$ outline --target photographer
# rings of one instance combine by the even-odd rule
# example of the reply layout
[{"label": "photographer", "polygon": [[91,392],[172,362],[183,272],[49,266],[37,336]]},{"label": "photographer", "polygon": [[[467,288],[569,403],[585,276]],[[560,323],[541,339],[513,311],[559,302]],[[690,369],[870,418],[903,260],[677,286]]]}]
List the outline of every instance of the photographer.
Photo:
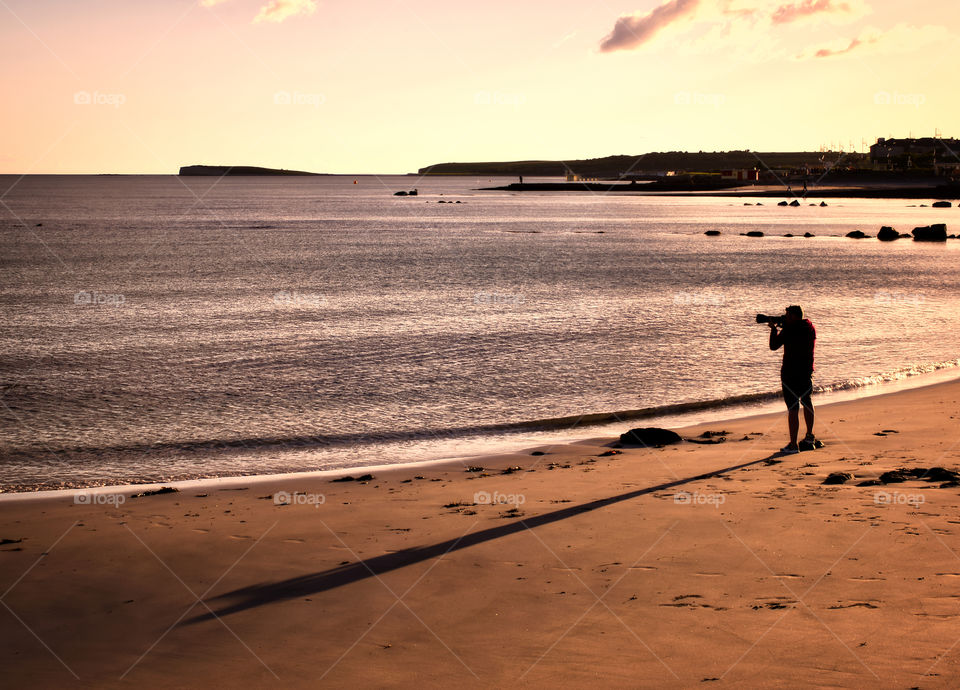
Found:
[{"label": "photographer", "polygon": [[774,351],[783,346],[784,351],[781,372],[782,391],[788,410],[789,444],[780,450],[784,453],[797,453],[800,449],[798,442],[799,420],[799,407],[803,405],[806,435],[802,442],[806,450],[823,446],[816,439],[813,433],[814,417],[814,408],[811,400],[816,332],[811,320],[804,318],[802,308],[796,305],[788,306],[782,321],[772,319],[769,324],[770,329],[769,348]]}]

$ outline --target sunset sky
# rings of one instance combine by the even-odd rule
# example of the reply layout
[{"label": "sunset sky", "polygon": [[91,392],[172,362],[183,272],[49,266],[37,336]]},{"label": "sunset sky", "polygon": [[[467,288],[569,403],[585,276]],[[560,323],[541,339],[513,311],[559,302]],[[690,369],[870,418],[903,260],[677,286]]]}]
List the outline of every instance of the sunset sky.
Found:
[{"label": "sunset sky", "polygon": [[0,66],[4,95],[0,173],[173,173],[183,164],[244,164],[343,173],[403,173],[436,162],[458,161],[580,158],[670,150],[816,150],[825,145],[873,143],[877,136],[960,136],[955,124],[960,105],[956,74],[960,45],[960,3],[926,0],[656,0],[443,2],[439,0],[376,0],[360,3],[323,0],[0,0]]}]

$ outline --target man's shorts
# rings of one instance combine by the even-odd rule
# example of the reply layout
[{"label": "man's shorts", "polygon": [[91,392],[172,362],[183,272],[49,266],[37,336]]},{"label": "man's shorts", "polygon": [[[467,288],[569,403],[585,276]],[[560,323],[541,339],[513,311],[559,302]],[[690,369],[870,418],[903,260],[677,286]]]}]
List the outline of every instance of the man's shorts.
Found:
[{"label": "man's shorts", "polygon": [[811,399],[812,389],[812,374],[804,375],[787,375],[781,374],[782,391],[784,400],[788,409],[795,409],[801,404],[805,407],[812,407]]}]

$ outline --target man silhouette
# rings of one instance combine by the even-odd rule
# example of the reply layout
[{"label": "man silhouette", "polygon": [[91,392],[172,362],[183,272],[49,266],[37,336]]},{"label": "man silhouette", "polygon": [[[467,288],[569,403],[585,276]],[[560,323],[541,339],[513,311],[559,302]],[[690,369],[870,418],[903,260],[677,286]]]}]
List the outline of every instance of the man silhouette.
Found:
[{"label": "man silhouette", "polygon": [[786,308],[786,313],[782,326],[775,323],[770,323],[769,348],[774,351],[783,346],[784,351],[781,369],[781,378],[783,397],[788,409],[788,425],[790,440],[789,444],[780,450],[784,453],[797,453],[801,449],[798,443],[799,421],[799,409],[802,404],[807,434],[803,440],[804,446],[811,449],[822,446],[813,434],[814,418],[814,408],[811,400],[812,388],[812,374],[814,370],[814,351],[816,339],[816,331],[811,321],[804,318],[802,307],[795,305]]}]

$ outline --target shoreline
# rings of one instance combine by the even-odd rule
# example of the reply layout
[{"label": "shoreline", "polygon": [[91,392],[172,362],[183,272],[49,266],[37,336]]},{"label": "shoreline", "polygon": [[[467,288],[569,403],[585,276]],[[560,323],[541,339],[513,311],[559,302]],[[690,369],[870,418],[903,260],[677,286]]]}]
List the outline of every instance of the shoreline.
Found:
[{"label": "shoreline", "polygon": [[[154,491],[166,487],[172,487],[182,491],[210,489],[230,489],[243,484],[257,484],[266,485],[304,480],[328,480],[353,475],[405,472],[414,470],[447,469],[466,466],[493,457],[522,454],[529,450],[544,446],[576,445],[603,436],[614,427],[625,427],[623,431],[655,422],[680,433],[708,425],[720,426],[779,414],[782,404],[778,394],[768,400],[692,409],[687,412],[583,424],[581,434],[575,434],[572,428],[563,438],[530,440],[529,446],[519,439],[515,443],[502,438],[489,451],[399,463],[386,463],[304,471],[194,478],[155,482],[108,484],[86,487],[0,492],[0,505],[15,502],[53,500],[84,495],[92,496],[132,492]],[[960,382],[960,369],[943,367],[916,375],[854,388],[819,392],[813,396],[816,408],[878,398]],[[583,415],[583,418],[616,416],[604,413],[597,415]],[[940,378],[936,382],[917,379]],[[723,416],[726,411],[735,414]]]}]

